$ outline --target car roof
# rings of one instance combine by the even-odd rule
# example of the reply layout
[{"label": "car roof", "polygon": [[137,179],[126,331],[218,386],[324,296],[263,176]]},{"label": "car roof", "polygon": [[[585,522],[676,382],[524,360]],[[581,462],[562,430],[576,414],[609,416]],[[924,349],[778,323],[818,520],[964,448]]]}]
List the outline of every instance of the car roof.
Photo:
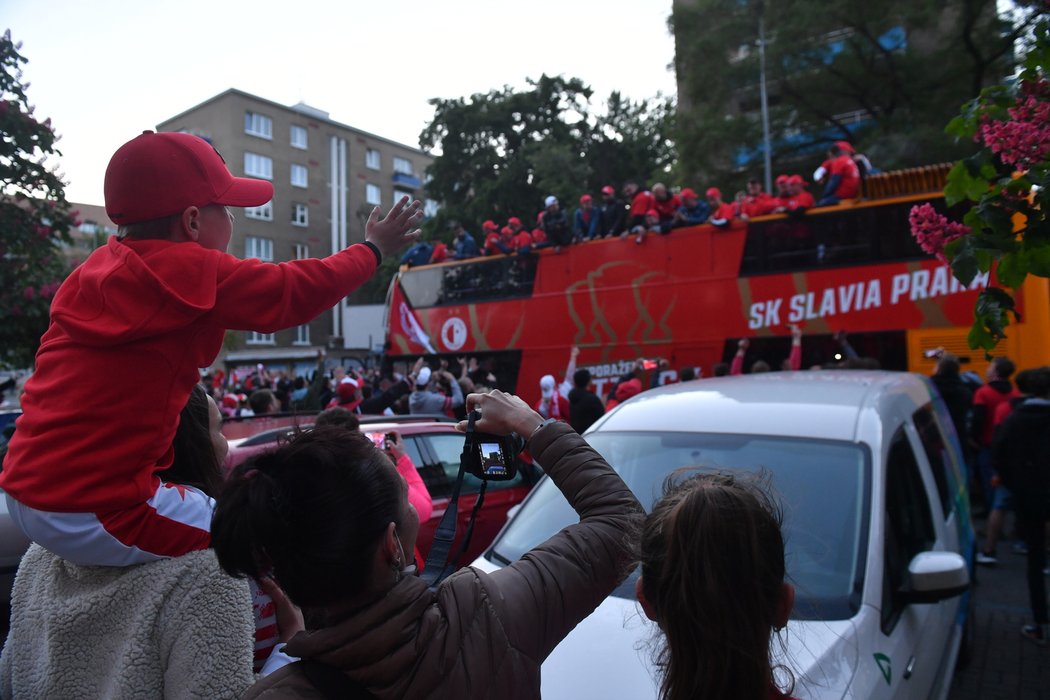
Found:
[{"label": "car roof", "polygon": [[855,440],[861,413],[870,408],[879,417],[888,416],[903,397],[909,407],[917,407],[930,399],[928,385],[917,375],[900,372],[843,370],[775,372],[705,379],[675,384],[644,392],[617,407],[592,427],[591,431],[694,431],[748,434],[775,434],[834,440]]}]

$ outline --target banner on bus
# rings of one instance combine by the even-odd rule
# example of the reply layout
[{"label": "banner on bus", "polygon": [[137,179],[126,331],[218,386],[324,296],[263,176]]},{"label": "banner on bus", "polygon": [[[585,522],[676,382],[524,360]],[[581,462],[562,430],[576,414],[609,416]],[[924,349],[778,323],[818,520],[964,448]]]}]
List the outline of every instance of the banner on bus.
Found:
[{"label": "banner on bus", "polygon": [[406,346],[395,349],[403,353],[418,353],[423,352],[431,354],[437,353],[428,335],[421,324],[415,311],[409,303],[402,289],[399,281],[394,281],[390,306],[388,335],[392,339],[397,339]]}]

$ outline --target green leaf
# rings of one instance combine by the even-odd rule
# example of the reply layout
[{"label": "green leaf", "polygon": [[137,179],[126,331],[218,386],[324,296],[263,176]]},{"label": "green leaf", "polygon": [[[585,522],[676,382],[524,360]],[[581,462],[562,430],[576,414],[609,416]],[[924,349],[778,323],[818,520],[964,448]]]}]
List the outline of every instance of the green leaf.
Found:
[{"label": "green leaf", "polygon": [[1042,243],[1035,246],[1030,246],[1028,252],[1028,271],[1032,274],[1037,276],[1050,278],[1050,244]]},{"label": "green leaf", "polygon": [[975,349],[981,348],[985,350],[986,354],[995,347],[996,341],[986,330],[981,320],[976,318],[967,336],[967,341],[970,348]]},{"label": "green leaf", "polygon": [[965,236],[948,243],[945,247],[945,253],[950,262],[953,275],[964,285],[968,286],[978,274],[978,265],[970,236]]},{"label": "green leaf", "polygon": [[977,190],[974,184],[974,178],[966,164],[966,161],[958,161],[949,172],[946,179],[945,194],[946,202],[950,207],[966,199],[978,200],[980,196],[974,197],[969,196],[970,190]]},{"label": "green leaf", "polygon": [[1004,254],[999,261],[996,270],[996,277],[999,283],[1013,289],[1018,289],[1027,277],[1029,266],[1029,255],[1024,249]]}]

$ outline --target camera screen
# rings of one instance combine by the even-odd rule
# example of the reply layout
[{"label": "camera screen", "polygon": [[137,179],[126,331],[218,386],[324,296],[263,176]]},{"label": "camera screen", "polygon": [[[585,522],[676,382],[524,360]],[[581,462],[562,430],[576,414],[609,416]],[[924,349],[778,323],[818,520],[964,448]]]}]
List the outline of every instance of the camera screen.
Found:
[{"label": "camera screen", "polygon": [[498,476],[507,474],[504,457],[500,443],[496,442],[482,442],[480,446],[481,456],[481,464],[483,472],[487,475],[492,476]]},{"label": "camera screen", "polygon": [[368,434],[370,438],[374,444],[378,449],[385,449],[385,435],[381,432],[372,432]]}]

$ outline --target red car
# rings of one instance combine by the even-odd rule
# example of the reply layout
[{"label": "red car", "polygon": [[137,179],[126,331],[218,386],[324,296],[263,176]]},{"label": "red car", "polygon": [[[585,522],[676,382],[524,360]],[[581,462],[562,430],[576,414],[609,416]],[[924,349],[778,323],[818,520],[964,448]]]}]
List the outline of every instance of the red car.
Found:
[{"label": "red car", "polygon": [[[446,509],[457,477],[464,436],[456,430],[453,421],[419,420],[407,417],[362,419],[360,430],[380,446],[386,433],[396,431],[402,436],[406,452],[413,461],[431,496],[434,508],[430,519],[421,523],[417,544],[424,558],[429,550],[436,529]],[[478,557],[491,542],[507,520],[508,510],[522,501],[542,474],[539,468],[518,458],[518,476],[509,481],[489,482],[483,505],[478,514],[469,547],[459,560],[461,564],[469,563]],[[294,428],[270,429],[247,438],[231,441],[226,466],[228,471],[252,455],[273,448],[279,438],[292,435]],[[457,537],[450,551],[456,553],[477,499],[480,482],[476,477],[465,475],[458,506]]]}]

